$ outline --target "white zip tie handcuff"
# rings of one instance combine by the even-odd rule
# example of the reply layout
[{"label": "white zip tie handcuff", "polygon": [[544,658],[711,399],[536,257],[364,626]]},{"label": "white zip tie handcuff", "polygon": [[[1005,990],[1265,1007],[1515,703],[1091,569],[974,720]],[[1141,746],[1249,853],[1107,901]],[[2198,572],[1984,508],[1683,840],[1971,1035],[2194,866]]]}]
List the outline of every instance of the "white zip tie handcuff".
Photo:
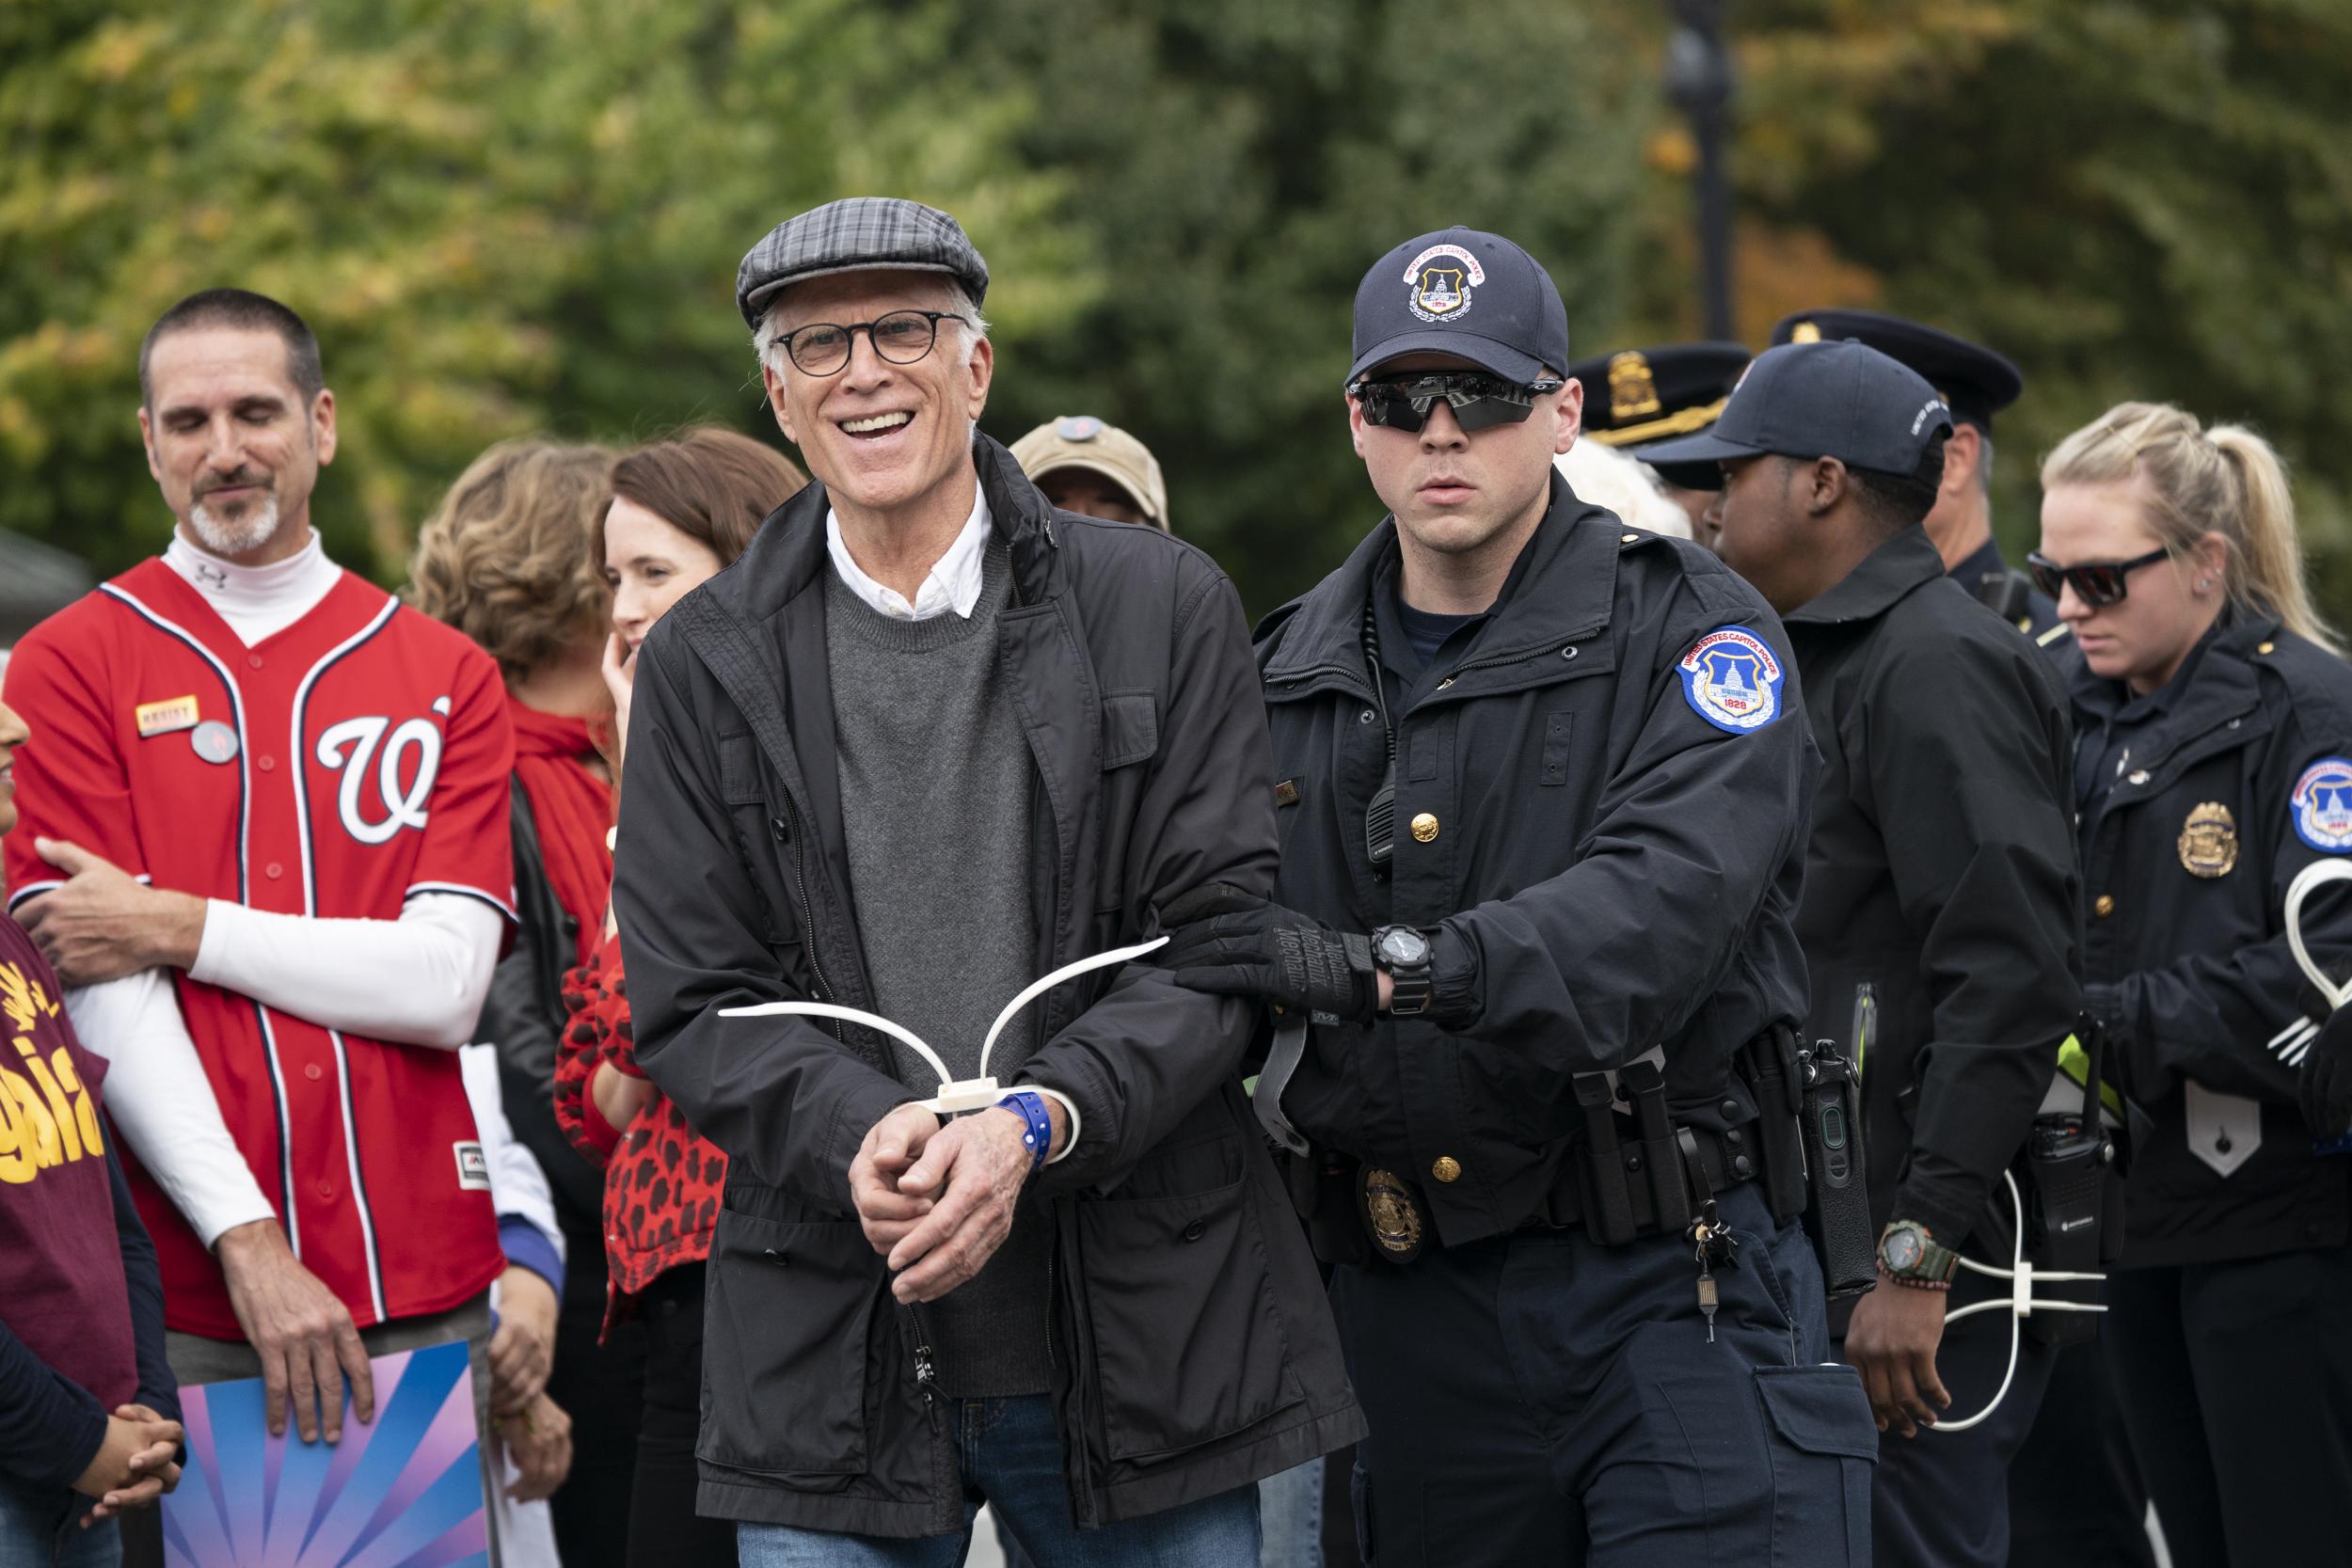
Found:
[{"label": "white zip tie handcuff", "polygon": [[882,1032],[912,1048],[939,1077],[938,1090],[931,1099],[915,1103],[941,1116],[951,1116],[995,1106],[1005,1091],[986,1069],[993,1046],[1014,1017],[1031,1002],[1061,983],[1095,970],[1116,965],[1155,951],[1170,940],[1165,935],[1152,941],[1099,954],[1063,966],[1028,985],[1000,1012],[984,1039],[978,1060],[978,1077],[952,1081],[945,1062],[929,1044],[903,1026],[873,1013],[826,1003],[779,1002],[720,1008],[721,1017],[800,1016],[841,1020]]},{"label": "white zip tie handcuff", "polygon": [[[1994,1297],[1947,1314],[1947,1326],[1973,1314],[2005,1308],[2012,1311],[2010,1356],[2000,1388],[1984,1410],[1958,1421],[1936,1421],[1929,1431],[1962,1432],[1981,1422],[1998,1406],[2013,1381],[2021,1337],[2020,1322],[2036,1310],[2106,1312],[2105,1305],[2038,1299],[2032,1294],[2035,1280],[2071,1283],[2103,1281],[2105,1274],[2038,1271],[2023,1259],[2025,1212],[2013,1175],[2003,1171],[2017,1221],[2010,1271],[1961,1258],[1960,1266],[1991,1277],[2010,1279],[2014,1287],[2009,1298]],[[2308,950],[2300,927],[2301,909],[2311,894],[2327,881],[2352,880],[2352,862],[2328,857],[2306,866],[2291,882],[2284,902],[2284,925],[2290,949],[2299,968],[2332,1011],[2352,999],[2352,985],[2340,985],[2328,976]],[[2271,1052],[2291,1066],[2301,1059],[2319,1025],[2300,1019],[2270,1042]]]},{"label": "white zip tie handcuff", "polygon": [[2022,1321],[2038,1310],[2105,1313],[2106,1305],[2035,1297],[2034,1287],[2037,1281],[2074,1283],[2104,1281],[2105,1274],[2038,1269],[2024,1258],[2026,1218],[2019,1188],[2010,1171],[2002,1172],[2014,1213],[2012,1267],[2006,1269],[1960,1257],[1959,1266],[1987,1276],[2010,1281],[2012,1288],[2009,1297],[1995,1296],[1947,1313],[1946,1327],[1978,1313],[2005,1309],[2010,1312],[2010,1345],[2008,1365],[1998,1389],[1984,1408],[1974,1415],[1958,1420],[1937,1420],[1926,1427],[1929,1432],[1962,1433],[1986,1420],[2001,1403],[2012,1383],[2021,1348]]}]

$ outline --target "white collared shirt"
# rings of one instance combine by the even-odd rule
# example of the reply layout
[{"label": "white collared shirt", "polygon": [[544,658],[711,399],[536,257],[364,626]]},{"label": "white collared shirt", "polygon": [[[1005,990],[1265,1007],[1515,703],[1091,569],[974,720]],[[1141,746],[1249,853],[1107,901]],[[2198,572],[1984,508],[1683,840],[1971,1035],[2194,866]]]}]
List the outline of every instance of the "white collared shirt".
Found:
[{"label": "white collared shirt", "polygon": [[925,621],[951,610],[961,618],[970,619],[982,592],[984,556],[993,518],[983,491],[977,484],[973,511],[961,530],[921,583],[912,605],[903,595],[874,579],[856,563],[845,543],[836,514],[829,507],[825,520],[830,559],[842,580],[860,599],[880,613],[897,620]]}]

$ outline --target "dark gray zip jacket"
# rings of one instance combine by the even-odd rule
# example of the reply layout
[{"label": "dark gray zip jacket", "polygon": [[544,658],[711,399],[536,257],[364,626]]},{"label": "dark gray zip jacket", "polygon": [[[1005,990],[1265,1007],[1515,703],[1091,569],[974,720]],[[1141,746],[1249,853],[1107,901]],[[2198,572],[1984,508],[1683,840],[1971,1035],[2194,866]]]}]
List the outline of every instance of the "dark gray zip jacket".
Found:
[{"label": "dark gray zip jacket", "polygon": [[[616,865],[616,897],[640,1063],[732,1163],[709,1265],[699,1508],[715,1516],[903,1538],[961,1530],[965,1520],[947,1410],[915,1376],[923,1312],[899,1307],[850,1206],[847,1169],[866,1131],[909,1095],[870,1033],[801,1019],[724,1020],[721,1006],[794,998],[873,1008],[851,900],[834,759],[824,620],[826,491],[813,483],[767,522],[745,556],[663,617],[640,652]],[[1084,1528],[1145,1514],[1246,1484],[1355,1440],[1362,1432],[1313,1263],[1237,1082],[1256,1007],[1184,990],[1146,964],[1066,984],[1029,1010],[1040,1041],[1022,1076],[1069,1095],[1083,1119],[1076,1147],[1033,1180],[1055,1229],[1050,1351],[1073,1518]],[[996,649],[1034,757],[1036,973],[1156,933],[1156,908],[1211,879],[1270,893],[1276,850],[1268,747],[1237,594],[1207,556],[1157,531],[1053,512],[1000,445],[979,437],[974,457],[1015,579]]]}]

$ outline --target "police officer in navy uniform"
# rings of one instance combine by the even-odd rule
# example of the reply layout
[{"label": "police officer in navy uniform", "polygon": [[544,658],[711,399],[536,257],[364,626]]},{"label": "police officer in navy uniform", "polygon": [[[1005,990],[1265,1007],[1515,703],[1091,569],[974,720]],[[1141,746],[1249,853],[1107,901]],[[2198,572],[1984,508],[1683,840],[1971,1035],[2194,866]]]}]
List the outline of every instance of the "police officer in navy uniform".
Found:
[{"label": "police officer in navy uniform", "polygon": [[1375,263],[1358,292],[1347,408],[1354,445],[1390,515],[1323,583],[1260,627],[1283,856],[1275,902],[1202,891],[1162,913],[1176,934],[1161,959],[1192,986],[1272,999],[1284,1023],[1256,1088],[1260,1117],[1292,1147],[1327,1259],[1351,1374],[1373,1428],[1358,1453],[1359,1542],[1380,1565],[1866,1560],[1873,1430],[1855,1373],[1828,1364],[1822,1277],[1801,1226],[1769,1205],[1757,1161],[1770,1129],[1737,1058],[1803,1013],[1804,975],[1791,927],[1815,767],[1781,626],[1764,601],[1698,546],[1633,531],[1578,499],[1550,466],[1579,434],[1564,307],[1549,275],[1509,240],[1458,228],[1412,239]]},{"label": "police officer in navy uniform", "polygon": [[1690,516],[1693,538],[1713,547],[1705,518],[1721,481],[1714,464],[1653,463],[1651,450],[1665,442],[1703,432],[1712,425],[1752,356],[1744,343],[1699,341],[1628,350],[1579,359],[1568,367],[1568,376],[1581,385],[1584,437],[1644,461],[1657,474],[1661,491]]},{"label": "police officer in navy uniform", "polygon": [[[2071,733],[2064,694],[2047,658],[1968,601],[1920,525],[1938,498],[1953,413],[1925,379],[1862,342],[1842,341],[1775,346],[1756,359],[1711,431],[1658,449],[1669,460],[1722,463],[1720,554],[1782,614],[1804,688],[1806,719],[1823,757],[1797,926],[1812,982],[1807,1034],[1848,1040],[1862,1070],[1868,1187],[1880,1241],[1880,1288],[1832,1316],[1845,1358],[1859,1369],[1883,1432],[1872,1523],[1880,1568],[2007,1562],[2006,1481],[2057,1355],[2028,1342],[2010,1374],[2008,1316],[1981,1316],[1945,1334],[1946,1308],[1987,1299],[2006,1289],[1957,1267],[1961,1255],[2007,1265],[2012,1230],[2004,1180],[2050,1089],[2058,1046],[2078,1012],[2079,917],[2069,781]],[[1962,1433],[1928,1433],[1940,1414],[1973,1415],[1998,1397],[1991,1417]],[[1999,1197],[2000,1239],[1988,1240],[1983,1214]]]},{"label": "police officer in navy uniform", "polygon": [[[2077,729],[2078,837],[2089,907],[2085,967],[2090,1006],[2110,1022],[2110,1055],[2135,1125],[2126,1239],[2099,1339],[2174,1562],[2185,1565],[2344,1562],[2344,1498],[2352,1495],[2352,1158],[2315,1142],[2298,1102],[2298,1073],[2320,1024],[2283,927],[2288,884],[2313,861],[2352,854],[2352,672],[2312,610],[2302,580],[2290,491],[2280,461],[2259,436],[2158,404],[2124,404],[2064,440],[2044,462],[2042,544],[2031,563],[2054,589],[2078,646],[2068,661]],[[2304,907],[2302,928],[2314,958],[2339,981],[2352,969],[2352,895],[2330,882]]]},{"label": "police officer in navy uniform", "polygon": [[2015,402],[2024,387],[2018,367],[1997,353],[1936,328],[1879,312],[1842,309],[1801,311],[1785,318],[1772,330],[1772,344],[1851,339],[1864,342],[1917,372],[1940,392],[1954,414],[1955,429],[1947,447],[1943,484],[1925,526],[1950,573],[1971,594],[2048,647],[2066,636],[2053,601],[2023,573],[2008,566],[1993,535],[1990,490],[1993,458],[1993,414]]}]

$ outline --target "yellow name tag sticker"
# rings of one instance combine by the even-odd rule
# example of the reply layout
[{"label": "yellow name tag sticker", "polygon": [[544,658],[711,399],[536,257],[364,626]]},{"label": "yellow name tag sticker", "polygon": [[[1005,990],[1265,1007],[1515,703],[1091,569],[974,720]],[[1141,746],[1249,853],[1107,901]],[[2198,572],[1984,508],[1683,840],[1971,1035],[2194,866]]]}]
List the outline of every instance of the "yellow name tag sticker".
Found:
[{"label": "yellow name tag sticker", "polygon": [[192,729],[199,722],[197,696],[191,694],[140,705],[134,711],[138,736],[143,738]]}]

